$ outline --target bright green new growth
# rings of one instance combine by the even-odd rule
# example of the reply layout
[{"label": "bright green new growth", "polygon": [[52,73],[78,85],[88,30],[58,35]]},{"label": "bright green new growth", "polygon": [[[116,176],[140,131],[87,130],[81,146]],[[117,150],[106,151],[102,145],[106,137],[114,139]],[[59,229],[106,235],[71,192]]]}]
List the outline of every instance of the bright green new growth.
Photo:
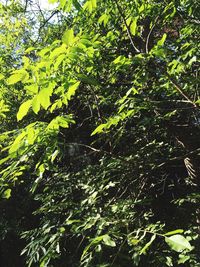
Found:
[{"label": "bright green new growth", "polygon": [[[0,117],[1,123],[0,142],[0,192],[1,196],[0,209],[2,216],[0,221],[2,264],[6,267],[11,267],[14,261],[21,267],[64,267],[68,266],[79,267],[153,267],[176,266],[196,267],[199,263],[199,198],[200,175],[199,60],[199,41],[200,25],[198,17],[200,7],[198,1],[183,0],[175,1],[116,0],[112,1],[94,0],[49,0],[49,3],[56,4],[50,11],[44,10],[32,1],[12,1],[0,5]],[[15,242],[20,251],[10,249]],[[8,250],[13,256],[14,260],[10,264]],[[34,19],[31,14],[35,7],[36,11]]]}]

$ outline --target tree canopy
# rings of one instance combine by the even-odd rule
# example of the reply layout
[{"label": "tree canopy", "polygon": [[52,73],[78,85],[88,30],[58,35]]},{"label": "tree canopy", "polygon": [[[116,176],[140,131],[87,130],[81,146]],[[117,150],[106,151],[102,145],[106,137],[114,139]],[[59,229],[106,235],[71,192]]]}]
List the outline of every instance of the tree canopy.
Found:
[{"label": "tree canopy", "polygon": [[200,266],[199,244],[200,220],[200,113],[199,66],[200,4],[198,0],[50,0],[53,5],[48,10],[41,7],[40,2],[35,0],[17,1],[0,2],[0,120],[1,124],[0,137],[0,212],[0,260],[3,267],[83,267],[147,267],[182,266],[195,267]]}]

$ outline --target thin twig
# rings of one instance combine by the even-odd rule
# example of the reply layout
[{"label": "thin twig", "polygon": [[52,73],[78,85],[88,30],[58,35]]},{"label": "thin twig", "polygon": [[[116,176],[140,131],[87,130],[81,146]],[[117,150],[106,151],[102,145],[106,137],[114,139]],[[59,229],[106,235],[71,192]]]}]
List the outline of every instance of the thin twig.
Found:
[{"label": "thin twig", "polygon": [[28,4],[28,0],[26,0],[24,10],[24,14],[26,12]]},{"label": "thin twig", "polygon": [[121,5],[119,5],[117,0],[114,0],[117,6],[119,12],[125,25],[127,32],[128,36],[133,47],[137,53],[140,53],[140,50],[135,46],[130,30],[128,26],[124,15],[120,6]]},{"label": "thin twig", "polygon": [[93,95],[97,110],[98,118],[101,123],[103,122],[100,109],[98,101],[98,97],[95,93],[95,92],[91,86],[90,85],[90,89]]},{"label": "thin twig", "polygon": [[40,7],[40,5],[41,4],[37,3],[37,6],[41,15],[42,15],[44,22],[45,20],[45,18],[43,13]]},{"label": "thin twig", "polygon": [[174,86],[179,93],[189,102],[196,108],[198,108],[198,106],[184,93],[183,90],[179,84],[167,73],[168,78],[170,81]]},{"label": "thin twig", "polygon": [[150,30],[147,36],[146,41],[146,45],[145,50],[146,48],[146,53],[150,52],[149,51],[148,46],[149,48],[149,40],[153,30],[155,27],[159,17],[158,15],[155,20],[154,24]]},{"label": "thin twig", "polygon": [[190,156],[195,155],[199,153],[200,153],[200,148],[196,149],[192,151],[185,154],[186,155],[176,157],[169,159],[166,161],[162,163],[155,167],[158,168],[159,168],[173,161],[178,160],[182,160],[187,157]]},{"label": "thin twig", "polygon": [[81,146],[89,149],[95,152],[101,153],[99,152],[108,153],[110,152],[99,150],[101,149],[97,149],[88,145],[79,143],[67,143],[67,145],[72,145]]},{"label": "thin twig", "polygon": [[99,153],[103,153],[105,155],[111,156],[110,157],[115,159],[120,160],[127,164],[131,164],[132,163],[128,160],[124,159],[125,158],[117,155],[115,155],[111,152],[100,149],[95,148],[89,145],[79,143],[75,143],[71,142],[73,143],[68,143],[65,145],[71,146],[69,145],[73,145],[87,148],[93,151],[94,152]]},{"label": "thin twig", "polygon": [[124,240],[120,246],[111,264],[112,267],[115,262],[121,250],[125,243],[126,243],[127,239],[124,239]]},{"label": "thin twig", "polygon": [[51,13],[50,17],[47,18],[40,27],[38,31],[38,37],[36,41],[33,43],[36,44],[39,38],[41,31],[46,25],[53,16],[59,12],[59,10],[54,10],[56,11],[52,12],[52,15]]}]

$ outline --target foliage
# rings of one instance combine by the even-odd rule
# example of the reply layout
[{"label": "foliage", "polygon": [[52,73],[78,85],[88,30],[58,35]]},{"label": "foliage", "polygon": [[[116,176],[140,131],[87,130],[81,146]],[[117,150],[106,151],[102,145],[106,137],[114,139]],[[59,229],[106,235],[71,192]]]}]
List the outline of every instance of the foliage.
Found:
[{"label": "foliage", "polygon": [[[200,7],[198,1],[184,0],[175,0],[167,1],[119,0],[55,1],[48,1],[57,4],[54,10],[44,11],[33,1],[11,1],[0,5],[0,12],[2,16],[0,23],[0,84],[1,88],[0,101],[0,117],[2,128],[0,135],[1,145],[0,169],[1,181],[0,193],[2,198],[0,206],[3,215],[0,221],[2,235],[0,242],[2,248],[12,232],[22,248],[20,266],[69,266],[100,267],[111,266],[115,267],[132,266],[199,266],[199,197],[200,175],[199,154],[200,150],[199,89],[198,81],[200,24],[198,17]],[[34,19],[30,13],[36,5],[37,11]],[[8,260],[4,259],[6,267],[12,266]],[[10,208],[11,203],[15,203],[17,208]],[[8,255],[5,248],[1,254]]]}]

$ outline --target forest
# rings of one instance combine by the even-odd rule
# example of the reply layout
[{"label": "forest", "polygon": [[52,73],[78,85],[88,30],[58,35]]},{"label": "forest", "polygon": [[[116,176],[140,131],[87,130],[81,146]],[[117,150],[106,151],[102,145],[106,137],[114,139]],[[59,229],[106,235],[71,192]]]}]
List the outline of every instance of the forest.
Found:
[{"label": "forest", "polygon": [[200,77],[200,0],[0,0],[0,212],[0,267],[200,267]]}]

